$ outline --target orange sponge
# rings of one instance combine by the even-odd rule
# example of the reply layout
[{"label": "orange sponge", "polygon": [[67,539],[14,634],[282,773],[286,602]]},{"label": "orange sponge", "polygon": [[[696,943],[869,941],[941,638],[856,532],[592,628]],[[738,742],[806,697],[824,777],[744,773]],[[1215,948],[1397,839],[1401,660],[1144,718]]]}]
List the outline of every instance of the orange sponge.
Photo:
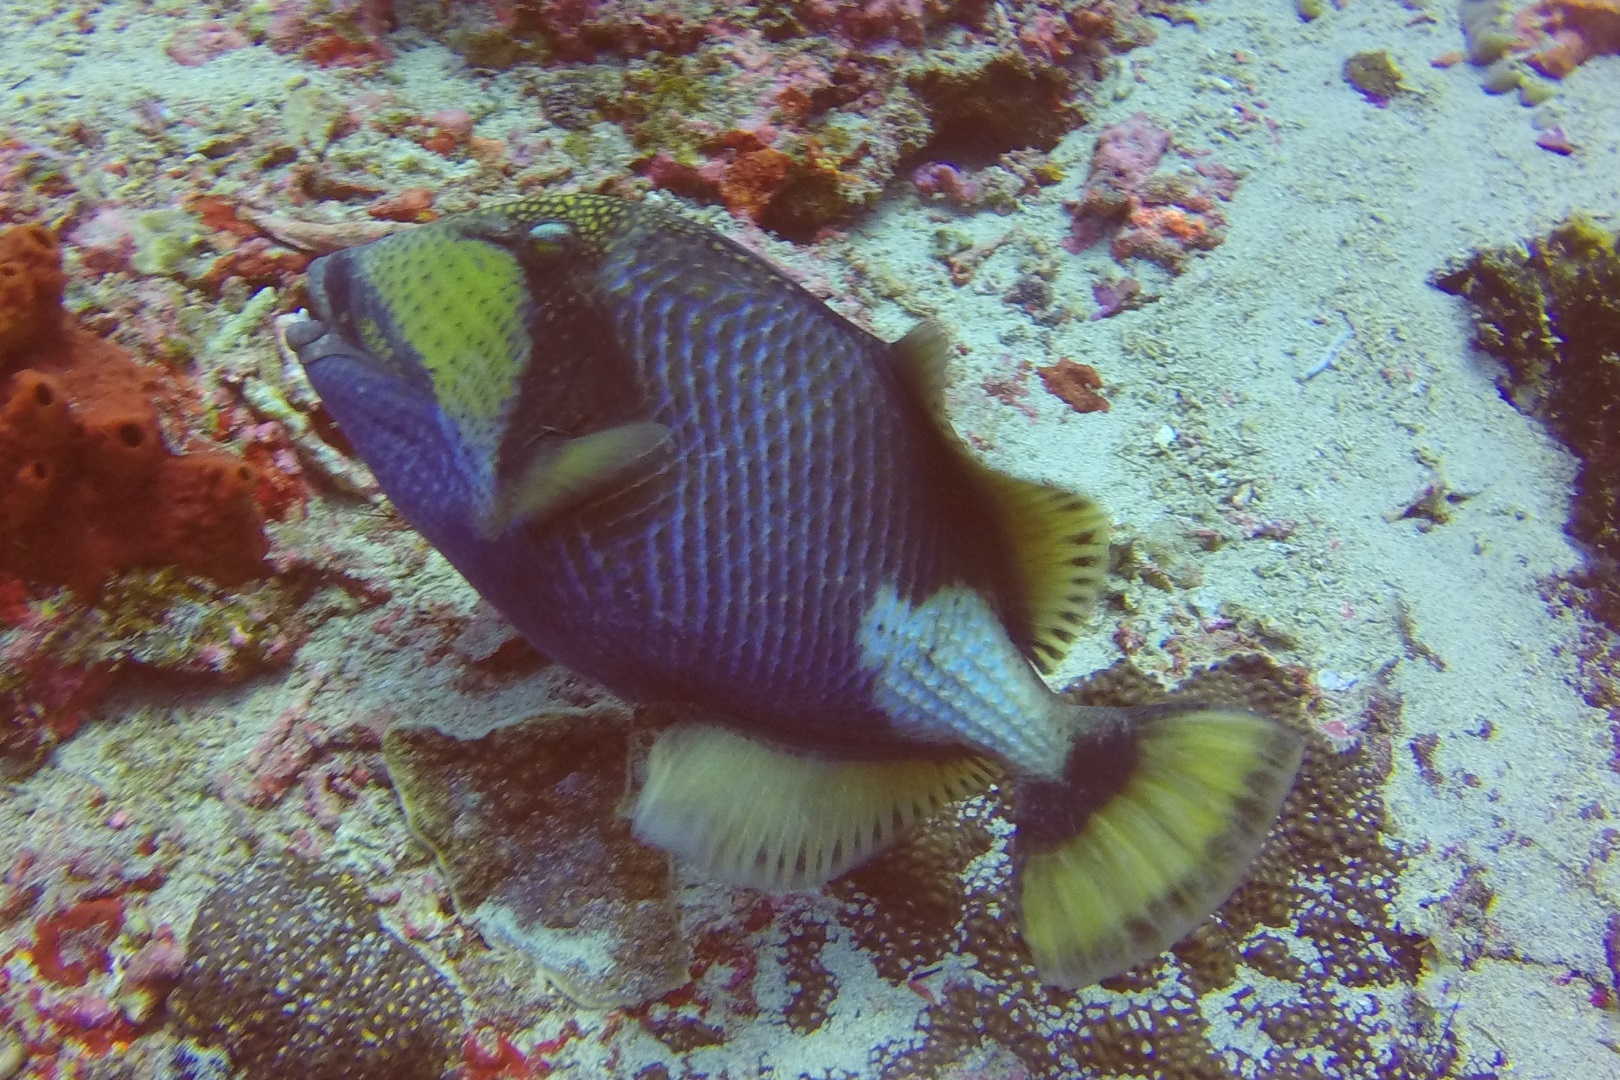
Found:
[{"label": "orange sponge", "polygon": [[1539,0],[1514,15],[1515,29],[1530,49],[1527,59],[1530,65],[1542,74],[1553,78],[1561,78],[1594,56],[1620,54],[1620,0]]},{"label": "orange sponge", "polygon": [[254,494],[258,474],[249,464],[222,452],[176,455],[165,444],[153,399],[169,375],[136,362],[125,350],[74,325],[61,311],[63,280],[57,243],[48,230],[26,225],[0,234],[0,570],[43,584],[65,584],[94,593],[112,575],[126,570],[172,566],[232,585],[263,574],[267,543]]},{"label": "orange sponge", "polygon": [[19,226],[0,233],[0,371],[11,357],[55,330],[60,316],[60,304],[64,283],[56,238],[50,231],[38,226]]}]

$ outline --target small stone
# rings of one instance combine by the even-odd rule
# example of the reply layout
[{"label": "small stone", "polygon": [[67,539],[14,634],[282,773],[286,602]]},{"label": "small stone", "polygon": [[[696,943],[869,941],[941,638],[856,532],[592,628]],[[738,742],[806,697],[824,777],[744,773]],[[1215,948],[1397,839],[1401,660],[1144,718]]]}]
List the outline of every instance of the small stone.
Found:
[{"label": "small stone", "polygon": [[1576,148],[1558,126],[1553,126],[1541,131],[1535,140],[1536,145],[1540,148],[1564,156],[1568,156],[1574,153]]},{"label": "small stone", "polygon": [[1401,82],[1402,74],[1384,50],[1357,53],[1346,61],[1343,70],[1343,78],[1373,104],[1382,107],[1397,95],[1407,91]]},{"label": "small stone", "polygon": [[1317,685],[1323,690],[1331,692],[1343,692],[1352,689],[1359,680],[1358,676],[1325,669],[1318,672],[1316,678]]}]

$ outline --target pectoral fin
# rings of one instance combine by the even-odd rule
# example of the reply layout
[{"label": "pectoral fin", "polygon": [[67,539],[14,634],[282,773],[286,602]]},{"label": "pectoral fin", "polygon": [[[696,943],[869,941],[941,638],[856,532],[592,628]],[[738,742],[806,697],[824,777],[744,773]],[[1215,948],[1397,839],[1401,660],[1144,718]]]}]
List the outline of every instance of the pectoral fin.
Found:
[{"label": "pectoral fin", "polygon": [[497,484],[494,497],[479,526],[484,537],[495,537],[515,522],[538,522],[622,485],[647,464],[649,457],[669,438],[668,426],[649,421],[624,424],[577,437],[544,440],[524,468]]}]

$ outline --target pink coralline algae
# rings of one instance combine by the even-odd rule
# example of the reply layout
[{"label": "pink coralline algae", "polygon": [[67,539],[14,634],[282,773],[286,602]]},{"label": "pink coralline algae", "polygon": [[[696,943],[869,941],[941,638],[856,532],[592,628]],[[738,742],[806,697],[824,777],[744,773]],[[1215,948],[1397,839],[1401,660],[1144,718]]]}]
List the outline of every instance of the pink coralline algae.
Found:
[{"label": "pink coralline algae", "polygon": [[133,216],[128,210],[118,207],[102,206],[74,226],[68,237],[83,267],[96,275],[127,270],[136,250]]},{"label": "pink coralline algae", "polygon": [[[74,734],[88,715],[101,703],[114,678],[114,666],[109,663],[83,663],[59,656],[54,652],[50,623],[27,608],[25,615],[15,620],[0,620],[0,667],[6,668],[6,676],[0,680],[0,776],[22,775],[37,765],[54,745]],[[14,625],[16,633],[3,632]]]},{"label": "pink coralline algae", "polygon": [[1088,193],[1094,192],[1097,199],[1121,199],[1141,190],[1149,177],[1158,167],[1171,142],[1168,132],[1156,126],[1145,113],[1138,112],[1124,122],[1104,130],[1097,138],[1088,177]]},{"label": "pink coralline algae", "polygon": [[227,53],[247,46],[250,42],[240,31],[218,20],[209,20],[198,24],[182,27],[172,34],[164,50],[171,60],[184,66],[198,66]]},{"label": "pink coralline algae", "polygon": [[512,6],[518,26],[530,21],[537,23],[559,58],[567,60],[592,60],[601,51],[614,50],[628,56],[642,56],[654,51],[673,54],[689,52],[706,36],[705,4],[675,4],[662,0],[559,0],[547,3],[521,3]]},{"label": "pink coralline algae", "polygon": [[94,972],[108,972],[111,967],[109,948],[123,925],[123,910],[121,901],[115,898],[82,901],[69,908],[47,915],[36,922],[32,956],[35,967],[43,978],[63,986],[82,987]]},{"label": "pink coralline algae", "polygon": [[297,52],[307,60],[324,67],[359,66],[391,58],[392,53],[382,36],[396,24],[392,0],[280,0],[271,4],[264,38],[277,52]]},{"label": "pink coralline algae", "polygon": [[944,163],[931,163],[919,167],[912,173],[912,182],[920,194],[927,196],[939,196],[957,205],[969,205],[978,197],[978,185],[963,175],[955,166]]},{"label": "pink coralline algae", "polygon": [[[1150,41],[1153,31],[1136,3],[1104,0],[1054,13],[1038,0],[1012,0],[993,6],[972,0],[824,0],[739,7],[712,0],[617,0],[449,6],[439,16],[403,15],[480,66],[513,67],[538,54],[567,62],[535,67],[530,88],[547,122],[573,132],[605,121],[619,126],[636,152],[629,164],[640,182],[719,205],[784,239],[803,242],[876,202],[894,179],[921,164],[920,186],[963,209],[1009,211],[1046,178],[1025,175],[1025,155],[1047,153],[1084,118],[1081,103],[1105,56]],[[606,160],[594,184],[623,184]],[[527,160],[515,145],[509,161]]]},{"label": "pink coralline algae", "polygon": [[911,46],[922,44],[930,27],[948,18],[954,5],[926,0],[808,0],[802,6],[801,16],[808,27],[837,34],[853,42],[870,42],[892,39]]},{"label": "pink coralline algae", "polygon": [[1099,306],[1089,315],[1089,321],[1094,321],[1112,316],[1138,304],[1141,293],[1140,283],[1132,277],[1124,277],[1115,281],[1107,282],[1100,281],[1092,284],[1093,297]]},{"label": "pink coralline algae", "polygon": [[1119,261],[1134,257],[1144,258],[1179,274],[1194,252],[1211,250],[1224,240],[1225,221],[1217,205],[1231,198],[1240,177],[1233,171],[1213,162],[1200,162],[1190,171],[1160,172],[1159,167],[1171,144],[1171,137],[1142,112],[1098,135],[1087,181],[1079,199],[1069,205],[1075,219],[1064,247],[1077,253],[1110,236],[1110,254]]}]

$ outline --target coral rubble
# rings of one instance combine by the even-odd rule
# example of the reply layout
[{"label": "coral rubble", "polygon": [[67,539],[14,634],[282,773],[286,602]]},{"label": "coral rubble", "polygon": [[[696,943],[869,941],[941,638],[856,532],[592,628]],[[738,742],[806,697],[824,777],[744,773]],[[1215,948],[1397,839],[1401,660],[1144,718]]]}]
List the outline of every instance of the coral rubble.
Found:
[{"label": "coral rubble", "polygon": [[1047,389],[1077,412],[1084,413],[1110,410],[1110,401],[1102,394],[1103,384],[1099,373],[1090,365],[1063,358],[1055,363],[1037,368],[1038,373]]},{"label": "coral rubble", "polygon": [[32,771],[56,743],[76,732],[121,671],[131,667],[183,676],[203,676],[231,682],[288,662],[307,630],[293,617],[308,591],[281,577],[235,590],[165,568],[155,571],[125,573],[106,583],[92,600],[64,590],[30,600],[21,580],[0,574],[0,760],[0,776]]},{"label": "coral rubble", "polygon": [[1620,628],[1620,429],[1620,266],[1616,236],[1590,219],[1577,214],[1543,236],[1524,243],[1475,251],[1434,277],[1437,287],[1466,299],[1472,308],[1476,344],[1505,365],[1498,383],[1504,395],[1522,411],[1539,418],[1578,458],[1575,499],[1567,530],[1591,552],[1590,571],[1580,583],[1590,589],[1592,614],[1611,627]]},{"label": "coral rubble", "polygon": [[169,1001],[182,1031],[204,1044],[223,1043],[247,1080],[275,1080],[291,1075],[314,1080],[439,1080],[459,1050],[462,1024],[458,993],[442,974],[383,926],[360,887],[348,879],[286,857],[268,858],[232,876],[209,894],[199,910],[188,939],[189,962]]},{"label": "coral rubble", "polygon": [[1082,121],[1085,96],[1109,56],[1151,40],[1153,32],[1140,6],[1103,0],[1070,6],[1023,0],[1004,3],[796,2],[753,5],[616,0],[605,4],[514,4],[499,14],[481,4],[412,17],[420,28],[460,48],[474,62],[504,67],[548,54],[570,64],[526,65],[534,93],[551,122],[578,134],[570,143],[584,154],[601,133],[594,126],[603,119],[618,126],[637,153],[632,165],[650,184],[715,203],[784,237],[801,240],[873,203],[892,179],[920,161],[983,166],[1008,153],[1047,150]]},{"label": "coral rubble", "polygon": [[1615,0],[1538,0],[1515,14],[1513,24],[1520,36],[1520,41],[1528,50],[1526,60],[1538,73],[1554,78],[1561,78],[1597,55],[1620,55],[1620,3]]},{"label": "coral rubble", "polygon": [[1468,61],[1480,71],[1481,86],[1489,93],[1498,94],[1518,90],[1522,104],[1533,105],[1547,100],[1557,92],[1555,83],[1595,56],[1620,54],[1620,3],[1615,0],[1539,0],[1520,6],[1509,0],[1459,0],[1459,17]]},{"label": "coral rubble", "polygon": [[1407,91],[1402,82],[1402,73],[1383,49],[1357,53],[1346,60],[1342,71],[1344,79],[1370,102],[1380,107],[1388,104],[1395,96]]},{"label": "coral rubble", "polygon": [[1075,220],[1063,246],[1077,253],[1109,237],[1111,255],[1119,261],[1135,257],[1154,262],[1175,274],[1183,271],[1195,252],[1212,250],[1224,240],[1225,221],[1218,204],[1231,198],[1240,178],[1233,171],[1212,162],[1200,162],[1191,170],[1162,172],[1159,165],[1171,147],[1171,136],[1142,112],[1100,133],[1097,137],[1086,183],[1078,199],[1069,205]]}]

